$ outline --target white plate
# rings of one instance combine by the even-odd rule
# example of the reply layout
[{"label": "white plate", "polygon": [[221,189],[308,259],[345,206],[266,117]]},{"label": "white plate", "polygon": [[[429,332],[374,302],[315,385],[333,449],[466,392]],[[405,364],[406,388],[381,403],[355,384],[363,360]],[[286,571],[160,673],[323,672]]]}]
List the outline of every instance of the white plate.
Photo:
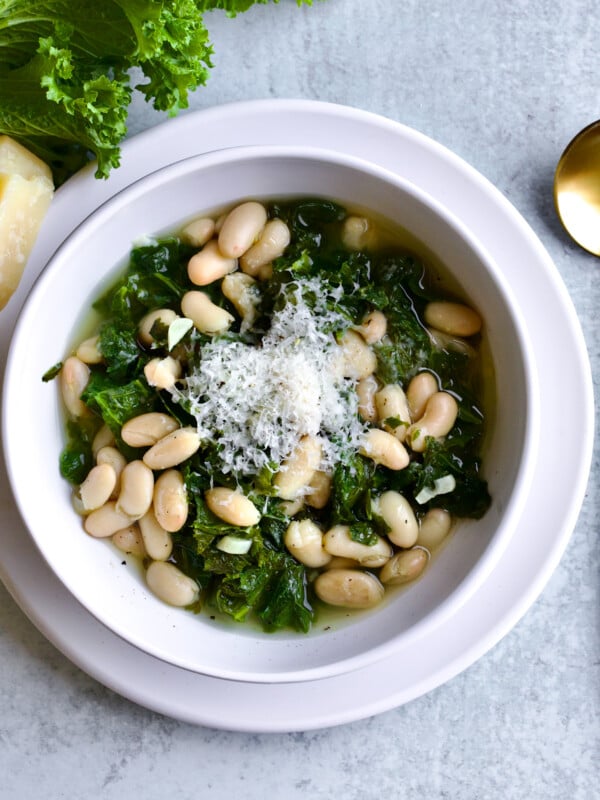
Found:
[{"label": "white plate", "polygon": [[[230,730],[271,732],[314,729],[356,720],[393,708],[438,686],[470,665],[510,630],[542,590],[566,547],[582,502],[590,466],[593,436],[593,401],[591,375],[580,327],[569,297],[552,261],[533,232],[506,199],[485,179],[456,156],[420,134],[388,120],[354,109],[315,102],[270,100],[234,104],[183,116],[140,135],[124,144],[123,165],[108,182],[96,181],[88,168],[58,191],[17,295],[0,316],[0,358],[3,365],[14,320],[32,282],[63,238],[104,200],[149,171],[196,153],[238,144],[311,144],[338,149],[373,161],[408,178],[452,209],[503,267],[520,304],[528,306],[529,330],[538,366],[542,404],[541,428],[554,431],[542,445],[532,490],[516,534],[489,579],[455,615],[384,660],[349,674],[307,683],[264,685],[222,681],[166,665],[120,640],[86,612],[49,571],[20,520],[9,492],[3,463],[0,467],[0,576],[28,617],[65,655],[100,682],[137,703],[182,720]],[[561,411],[567,405],[579,422],[579,437],[568,436],[569,422]],[[561,463],[555,458],[554,442],[561,441]],[[561,364],[560,377],[554,368],[558,360]]]}]

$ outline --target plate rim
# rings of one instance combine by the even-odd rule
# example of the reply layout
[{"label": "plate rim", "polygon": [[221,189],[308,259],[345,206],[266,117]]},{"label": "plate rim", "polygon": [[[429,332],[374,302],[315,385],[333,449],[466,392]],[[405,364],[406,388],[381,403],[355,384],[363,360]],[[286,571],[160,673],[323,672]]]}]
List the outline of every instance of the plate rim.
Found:
[{"label": "plate rim", "polygon": [[[590,367],[582,332],[569,295],[553,263],[537,237],[519,213],[490,182],[458,156],[436,142],[406,126],[367,111],[319,101],[260,100],[230,103],[208,109],[190,112],[177,119],[142,132],[123,144],[124,161],[132,147],[157,142],[167,135],[164,126],[169,125],[168,137],[183,139],[193,130],[197,121],[205,130],[208,122],[215,128],[226,123],[230,117],[270,114],[310,118],[317,117],[331,126],[333,117],[337,124],[384,129],[394,138],[410,140],[425,151],[458,168],[462,177],[490,195],[533,249],[546,270],[546,276],[560,300],[572,337],[577,345],[575,370],[580,379],[585,438],[587,446],[582,449],[576,471],[578,492],[574,493],[564,517],[564,523],[543,565],[527,589],[496,624],[459,656],[410,690],[388,695],[359,708],[353,706],[332,716],[312,714],[310,720],[261,723],[257,720],[219,725],[220,720],[192,709],[180,709],[177,714],[169,702],[161,703],[110,675],[88,660],[40,614],[40,609],[31,607],[15,582],[1,570],[3,579],[17,602],[42,632],[73,661],[102,683],[140,704],[186,721],[234,730],[263,731],[305,730],[339,724],[391,709],[438,686],[472,664],[512,628],[539,594],[557,565],[569,540],[583,500],[591,463],[593,440],[593,392]],[[58,190],[56,206],[60,206],[60,198],[75,190],[81,181],[88,182],[93,176],[90,166]],[[36,250],[40,269],[44,265],[39,259],[40,246]],[[336,681],[332,677],[318,683]]]}]

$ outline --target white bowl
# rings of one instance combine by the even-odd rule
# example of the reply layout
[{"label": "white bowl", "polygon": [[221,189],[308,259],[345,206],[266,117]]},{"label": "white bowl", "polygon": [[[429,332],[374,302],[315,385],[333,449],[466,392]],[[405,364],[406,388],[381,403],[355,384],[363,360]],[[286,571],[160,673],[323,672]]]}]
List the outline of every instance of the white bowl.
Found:
[{"label": "white bowl", "polygon": [[[81,224],[55,254],[33,288],[15,330],[5,375],[3,419],[4,449],[13,492],[28,529],[46,561],[70,592],[108,628],[149,654],[191,671],[241,681],[278,682],[311,680],[349,671],[384,657],[408,637],[417,637],[455,612],[490,573],[515,530],[530,484],[538,438],[537,381],[526,329],[499,268],[453,214],[403,178],[360,159],[313,148],[259,146],[228,149],[187,159],[151,174],[116,195]],[[103,285],[122,268],[134,241],[146,235],[169,231],[202,211],[230,205],[244,198],[326,196],[399,222],[451,270],[467,299],[482,311],[499,392],[492,409],[483,471],[492,497],[492,506],[481,520],[463,522],[420,579],[374,611],[359,614],[340,625],[305,635],[293,633],[266,634],[240,625],[217,625],[206,613],[195,615],[163,604],[148,591],[142,575],[112,545],[87,537],[71,505],[69,485],[58,475],[58,457],[65,441],[57,385],[41,383],[42,374],[71,349],[77,329]]]}]

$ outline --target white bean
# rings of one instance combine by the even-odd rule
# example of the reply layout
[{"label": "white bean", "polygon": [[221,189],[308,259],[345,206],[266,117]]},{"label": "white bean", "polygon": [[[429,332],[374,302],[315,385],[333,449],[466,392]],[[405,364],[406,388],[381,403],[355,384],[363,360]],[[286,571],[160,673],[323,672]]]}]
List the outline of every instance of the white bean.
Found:
[{"label": "white bean", "polygon": [[158,524],[166,531],[171,533],[180,530],[184,525],[188,517],[189,507],[185,482],[180,471],[173,469],[168,469],[159,476],[155,482],[153,504],[154,515]]},{"label": "white bean", "polygon": [[371,459],[376,463],[393,470],[400,470],[405,468],[408,464],[410,459],[408,453],[402,443],[393,435],[380,429],[372,428],[363,435],[359,449],[360,453]]},{"label": "white bean", "polygon": [[280,506],[284,514],[289,517],[293,517],[299,513],[305,506],[305,500],[304,496],[300,496],[293,500],[283,501]]},{"label": "white bean", "polygon": [[222,278],[228,274],[234,272],[237,268],[237,259],[224,256],[221,252],[216,239],[210,239],[201,250],[190,258],[187,269],[189,278],[192,283],[199,286],[206,286]]},{"label": "white bean", "polygon": [[388,384],[375,394],[375,403],[378,417],[382,423],[382,427],[387,431],[391,433],[400,441],[404,441],[408,427],[411,423],[411,418],[407,398],[401,386],[397,384]]},{"label": "white bean", "polygon": [[186,243],[195,247],[201,247],[215,234],[215,221],[209,217],[200,217],[188,223],[181,231],[181,239]]},{"label": "white bean", "polygon": [[86,405],[81,399],[81,395],[85,389],[89,380],[90,370],[86,364],[75,356],[70,356],[65,361],[60,372],[60,384],[61,392],[64,404],[69,414],[75,417],[81,417],[89,413]]},{"label": "white bean", "polygon": [[339,556],[352,559],[364,567],[377,568],[386,563],[393,553],[392,547],[383,537],[377,536],[376,543],[372,545],[366,545],[355,541],[351,538],[349,525],[335,525],[324,534],[323,541],[324,549],[333,556]]},{"label": "white bean", "polygon": [[273,266],[271,262],[260,267],[257,272],[256,277],[259,281],[263,281],[270,280],[273,275]]},{"label": "white bean", "polygon": [[342,243],[346,249],[353,251],[357,251],[365,249],[371,242],[371,226],[369,220],[365,217],[354,215],[349,215],[343,222],[341,235]]},{"label": "white bean", "polygon": [[397,553],[382,569],[379,574],[380,580],[387,585],[393,585],[405,583],[413,580],[420,576],[427,564],[429,556],[426,550],[421,548],[414,548]]},{"label": "white bean", "polygon": [[431,372],[423,371],[414,376],[409,382],[406,393],[410,414],[412,419],[418,419],[423,415],[427,403],[431,396],[437,392],[439,388],[437,380]]},{"label": "white bean", "polygon": [[332,556],[330,561],[324,566],[324,569],[358,569],[359,565],[356,560],[339,556]]},{"label": "white bean", "polygon": [[367,315],[363,320],[360,326],[356,328],[357,331],[368,345],[374,344],[380,341],[385,336],[387,328],[387,320],[384,314],[378,310],[374,310]]},{"label": "white bean", "polygon": [[107,538],[111,536],[116,532],[131,525],[134,520],[128,515],[123,512],[118,510],[114,501],[109,501],[99,508],[94,510],[85,518],[84,525],[85,530],[92,536],[96,538]]},{"label": "white bean", "polygon": [[452,518],[449,512],[440,508],[433,508],[426,512],[420,522],[417,543],[431,551],[435,549],[440,544],[450,531],[452,526]]},{"label": "white bean", "polygon": [[273,219],[267,222],[257,242],[240,257],[240,268],[248,275],[255,276],[259,274],[260,269],[282,255],[289,244],[291,238],[289,229],[286,223],[279,219]]},{"label": "white bean", "polygon": [[89,365],[99,364],[103,362],[103,356],[99,349],[99,335],[96,335],[89,338],[80,343],[76,351],[76,355],[80,360]]},{"label": "white bean", "polygon": [[435,301],[427,304],[424,311],[424,319],[427,324],[451,336],[467,337],[472,336],[480,331],[482,324],[481,316],[471,308],[461,303],[442,301]]},{"label": "white bean", "polygon": [[152,560],[159,561],[165,561],[171,556],[173,545],[171,534],[159,523],[152,508],[138,521],[140,533],[145,551]]},{"label": "white bean", "polygon": [[273,485],[279,498],[286,500],[294,500],[300,495],[305,494],[318,467],[321,459],[322,447],[321,443],[316,437],[307,435],[302,437],[295,450],[285,459],[273,481]]},{"label": "white bean", "polygon": [[146,580],[150,589],[159,599],[168,604],[177,607],[183,607],[191,605],[199,600],[199,588],[195,581],[186,575],[174,565],[168,562],[160,561],[153,561],[149,566],[146,572]]},{"label": "white bean", "polygon": [[341,366],[343,377],[359,380],[367,377],[376,371],[377,361],[375,354],[367,344],[360,334],[353,330],[347,330],[341,338],[339,345],[341,349]]},{"label": "white bean", "polygon": [[71,496],[71,502],[72,506],[76,513],[80,516],[84,516],[89,513],[84,507],[83,503],[79,494],[79,488],[77,487],[72,491]]},{"label": "white bean", "polygon": [[116,447],[108,445],[100,448],[96,456],[96,461],[97,465],[108,464],[114,469],[116,476],[116,483],[113,491],[111,495],[111,499],[116,499],[120,490],[120,478],[123,470],[127,462],[125,458]]},{"label": "white bean", "polygon": [[372,500],[371,508],[374,514],[381,518],[389,529],[387,536],[392,543],[403,548],[411,547],[416,543],[419,532],[419,525],[411,505],[405,497],[396,491],[388,490]]},{"label": "white bean", "polygon": [[151,412],[139,415],[125,422],[121,430],[121,436],[124,442],[133,447],[148,447],[152,446],[165,436],[179,428],[179,422],[169,415],[164,413],[156,412]]},{"label": "white bean", "polygon": [[130,462],[125,466],[121,474],[121,486],[116,507],[134,519],[140,519],[148,510],[152,502],[154,487],[154,477],[151,469],[139,459]]},{"label": "white bean", "polygon": [[92,452],[95,460],[99,451],[106,446],[114,446],[115,442],[114,436],[110,428],[105,424],[103,424],[94,436],[92,443]]},{"label": "white bean", "polygon": [[364,250],[381,250],[387,246],[393,245],[395,240],[391,233],[378,225],[374,221],[362,216],[352,215],[345,218],[342,230],[342,242],[346,249],[353,251]]},{"label": "white bean", "polygon": [[220,287],[224,296],[231,302],[243,321],[242,326],[242,330],[247,329],[253,322],[256,315],[256,307],[259,300],[259,296],[256,290],[256,282],[251,276],[241,272],[236,272],[225,276]]},{"label": "white bean", "polygon": [[309,484],[309,490],[305,497],[306,504],[313,508],[320,509],[324,508],[329,500],[331,494],[332,480],[332,475],[322,470],[315,470]]},{"label": "white bean", "polygon": [[117,480],[117,476],[114,468],[109,463],[93,466],[79,488],[79,495],[84,513],[101,507],[108,501],[115,488]]},{"label": "white bean", "polygon": [[267,212],[263,205],[254,201],[248,201],[237,206],[228,213],[223,223],[218,236],[219,248],[224,255],[231,258],[240,258],[258,239],[267,221]]},{"label": "white bean", "polygon": [[196,429],[192,427],[181,427],[161,439],[146,452],[143,457],[144,463],[153,470],[162,470],[177,466],[192,456],[200,448],[200,438]]},{"label": "white bean", "polygon": [[456,420],[458,412],[458,405],[454,397],[446,392],[436,392],[427,402],[423,416],[412,424],[408,429],[406,439],[413,451],[422,453],[426,447],[427,437],[439,438],[445,436],[452,428]]},{"label": "white bean", "polygon": [[148,347],[154,343],[154,338],[151,333],[151,329],[156,322],[160,322],[164,326],[168,328],[172,322],[178,318],[176,312],[168,308],[160,308],[147,313],[141,320],[138,326],[138,338],[142,344]]},{"label": "white bean", "polygon": [[218,236],[227,217],[227,212],[224,212],[217,216],[215,222],[215,226],[214,233]]},{"label": "white bean", "polygon": [[139,527],[135,523],[112,534],[112,541],[118,549],[127,554],[139,558],[144,558],[147,554]]},{"label": "white bean", "polygon": [[232,525],[242,527],[249,527],[255,525],[259,522],[261,515],[259,511],[249,498],[238,491],[224,487],[216,487],[205,492],[205,499],[209,510],[219,518]]},{"label": "white bean", "polygon": [[154,387],[160,390],[170,390],[174,388],[177,380],[181,377],[182,371],[181,365],[179,361],[170,356],[163,358],[157,358],[153,359],[146,364],[144,368],[144,375],[149,386]]},{"label": "white bean", "polygon": [[472,360],[476,355],[476,351],[474,347],[468,343],[465,338],[450,335],[429,326],[427,330],[433,345],[438,349],[458,353]]},{"label": "white bean", "polygon": [[385,589],[377,578],[370,573],[354,569],[330,569],[320,574],[314,582],[314,590],[318,597],[324,602],[330,605],[358,609],[366,609],[375,606],[383,599]]},{"label": "white bean", "polygon": [[375,400],[375,396],[379,389],[379,383],[375,376],[372,374],[357,382],[356,389],[359,401],[358,412],[363,420],[372,423],[376,422],[378,418]]},{"label": "white bean", "polygon": [[234,317],[225,309],[220,307],[211,301],[207,294],[203,292],[193,290],[186,293],[181,300],[181,308],[184,315],[191,319],[197,329],[201,332],[210,335],[222,333],[228,329],[234,321]]},{"label": "white bean", "polygon": [[322,567],[330,561],[332,556],[323,548],[323,533],[316,523],[309,519],[291,522],[284,535],[284,543],[290,554],[303,564],[312,568]]}]

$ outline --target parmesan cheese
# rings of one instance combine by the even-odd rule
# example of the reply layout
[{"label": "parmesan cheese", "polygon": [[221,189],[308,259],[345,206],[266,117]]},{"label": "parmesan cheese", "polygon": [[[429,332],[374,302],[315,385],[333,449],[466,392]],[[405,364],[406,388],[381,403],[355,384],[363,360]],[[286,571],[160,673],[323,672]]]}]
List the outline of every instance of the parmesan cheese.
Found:
[{"label": "parmesan cheese", "polygon": [[352,380],[344,379],[336,367],[339,360],[339,349],[332,331],[346,329],[350,323],[342,315],[328,308],[327,301],[333,299],[318,279],[307,279],[297,282],[282,309],[273,313],[271,326],[259,346],[220,338],[203,346],[200,361],[173,395],[195,416],[200,437],[217,443],[222,471],[242,475],[254,475],[269,465],[279,466],[305,435],[318,436],[323,443],[321,469],[330,470],[346,449],[356,449],[365,427],[358,414],[358,400]]},{"label": "parmesan cheese", "polygon": [[5,306],[18,286],[30,252],[34,244],[42,221],[48,209],[54,190],[50,169],[39,159],[9,137],[0,135],[0,310]]}]

